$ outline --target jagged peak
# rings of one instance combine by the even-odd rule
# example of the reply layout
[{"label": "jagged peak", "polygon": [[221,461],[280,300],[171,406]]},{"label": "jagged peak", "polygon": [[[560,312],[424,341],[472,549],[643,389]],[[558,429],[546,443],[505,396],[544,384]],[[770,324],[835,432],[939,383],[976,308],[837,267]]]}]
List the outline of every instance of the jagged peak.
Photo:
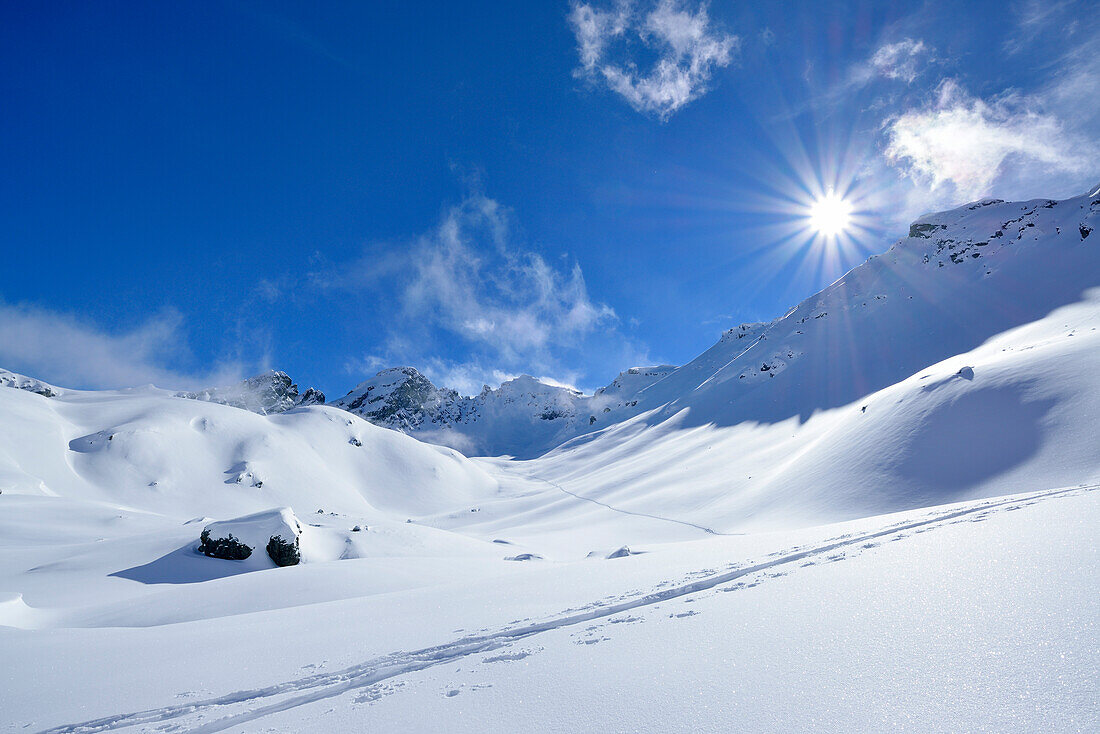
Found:
[{"label": "jagged peak", "polygon": [[411,380],[421,380],[430,384],[435,387],[426,376],[414,367],[407,366],[396,366],[382,369],[369,378],[360,382],[345,395],[345,399],[354,394],[359,394],[372,387],[380,385],[393,378],[398,379],[390,384],[394,385]]},{"label": "jagged peak", "polygon": [[183,391],[175,393],[176,397],[227,405],[262,414],[280,413],[295,407],[323,404],[326,398],[322,392],[311,387],[301,391],[298,386],[286,372],[273,369],[231,385],[207,388],[196,391]]}]

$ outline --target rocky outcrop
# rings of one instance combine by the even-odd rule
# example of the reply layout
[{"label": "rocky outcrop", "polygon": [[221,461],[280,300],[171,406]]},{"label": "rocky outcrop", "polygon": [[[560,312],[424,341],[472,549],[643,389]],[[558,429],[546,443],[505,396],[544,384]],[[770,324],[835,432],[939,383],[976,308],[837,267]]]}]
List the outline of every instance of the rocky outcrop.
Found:
[{"label": "rocky outcrop", "polygon": [[6,387],[24,390],[38,394],[47,397],[55,397],[61,393],[58,389],[39,380],[5,370],[0,369],[0,387]]},{"label": "rocky outcrop", "polygon": [[469,407],[456,391],[438,388],[414,367],[396,367],[380,371],[374,377],[359,384],[345,396],[331,404],[360,416],[373,423],[405,432],[414,431],[425,426],[443,426],[461,422],[467,417]]},{"label": "rocky outcrop", "polygon": [[176,397],[223,404],[266,415],[280,413],[296,407],[321,404],[326,401],[323,393],[310,387],[302,391],[284,371],[270,371],[261,375],[247,379],[235,385],[205,389],[195,392],[177,392]]}]

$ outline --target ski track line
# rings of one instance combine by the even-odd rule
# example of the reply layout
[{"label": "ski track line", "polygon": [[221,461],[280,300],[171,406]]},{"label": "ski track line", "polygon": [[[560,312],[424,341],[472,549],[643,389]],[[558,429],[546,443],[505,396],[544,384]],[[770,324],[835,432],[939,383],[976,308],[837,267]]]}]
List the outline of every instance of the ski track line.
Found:
[{"label": "ski track line", "polygon": [[711,535],[722,536],[732,536],[743,535],[743,533],[726,533],[717,531],[711,528],[687,521],[640,512],[627,510],[613,506],[602,501],[575,493],[554,482],[532,474],[523,474],[524,477],[545,483],[576,499],[592,503],[618,513],[678,524],[690,527]]},{"label": "ski track line", "polygon": [[896,523],[876,531],[843,535],[812,548],[788,552],[770,560],[732,570],[631,599],[561,616],[540,622],[478,636],[465,637],[452,642],[409,652],[395,652],[336,672],[313,675],[262,688],[238,691],[203,701],[105,717],[43,730],[40,734],[69,734],[97,732],[158,723],[219,708],[248,703],[286,694],[305,693],[195,726],[179,726],[193,732],[217,732],[270,715],[333,697],[403,675],[510,645],[516,641],[544,632],[561,629],[708,590],[752,574],[876,539],[921,527],[942,524],[961,517],[1011,507],[1019,508],[1038,501],[1097,490],[1100,483],[1046,490],[983,503],[957,510],[936,512],[919,520]]}]

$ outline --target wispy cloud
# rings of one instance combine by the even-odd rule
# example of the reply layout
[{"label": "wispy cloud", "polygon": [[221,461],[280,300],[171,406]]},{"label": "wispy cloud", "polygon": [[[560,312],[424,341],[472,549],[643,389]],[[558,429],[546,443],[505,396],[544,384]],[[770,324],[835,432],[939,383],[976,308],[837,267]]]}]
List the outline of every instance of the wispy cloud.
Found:
[{"label": "wispy cloud", "polygon": [[1039,35],[1053,26],[1062,26],[1064,31],[1077,25],[1079,21],[1067,14],[1066,10],[1081,9],[1081,4],[1075,0],[1019,0],[1009,8],[1016,21],[1015,33],[1005,38],[1002,46],[1008,54],[1015,54],[1021,52],[1036,39]]},{"label": "wispy cloud", "polygon": [[928,61],[931,51],[922,40],[915,40],[907,38],[895,43],[882,45],[873,53],[868,62],[871,69],[880,76],[890,79],[899,80],[910,83],[918,76],[922,65]]},{"label": "wispy cloud", "polygon": [[611,307],[590,300],[580,267],[575,263],[562,269],[551,266],[539,254],[513,246],[507,212],[495,200],[476,194],[448,211],[440,225],[431,233],[421,238],[411,255],[413,275],[401,298],[408,318],[433,318],[446,329],[466,339],[497,349],[508,362],[526,353],[539,353],[551,346],[567,344],[616,318]]},{"label": "wispy cloud", "polygon": [[365,294],[374,290],[381,272],[388,281],[402,283],[387,331],[364,358],[347,363],[349,371],[366,375],[388,365],[409,364],[422,370],[438,383],[465,392],[479,392],[483,384],[496,384],[522,373],[544,376],[563,384],[577,384],[585,376],[573,360],[582,357],[582,349],[598,350],[601,358],[623,355],[632,359],[641,354],[622,333],[615,310],[590,296],[580,265],[564,256],[556,263],[521,245],[509,211],[495,200],[477,192],[445,211],[437,225],[403,249],[387,248],[389,254],[381,263],[371,254],[326,278],[326,288]]},{"label": "wispy cloud", "polygon": [[921,39],[913,39],[908,37],[894,42],[882,43],[866,58],[852,65],[845,80],[832,90],[824,99],[835,101],[839,96],[871,84],[882,79],[904,82],[911,85],[935,60],[933,49]]},{"label": "wispy cloud", "polygon": [[915,181],[934,189],[947,184],[958,197],[973,199],[987,194],[1009,166],[1028,165],[1036,172],[1081,174],[1085,171],[1089,144],[1070,133],[1059,117],[1044,110],[1039,99],[1017,94],[1007,94],[988,100],[972,96],[955,81],[949,79],[941,83],[931,104],[923,108],[904,112],[888,120],[885,126],[888,142],[884,152],[888,161]]},{"label": "wispy cloud", "polygon": [[66,387],[91,388],[120,388],[152,383],[165,388],[180,389],[232,383],[243,376],[242,365],[227,362],[210,370],[193,373],[173,367],[186,356],[181,345],[186,342],[182,318],[178,313],[170,311],[150,319],[134,329],[120,332],[109,332],[90,322],[73,315],[29,305],[13,305],[0,302],[0,366]]},{"label": "wispy cloud", "polygon": [[[654,114],[663,120],[706,92],[714,70],[730,65],[740,45],[739,37],[724,32],[712,25],[705,4],[691,6],[678,0],[660,0],[644,12],[638,10],[630,0],[619,0],[610,8],[602,9],[591,4],[574,2],[569,17],[577,42],[580,65],[575,71],[575,76],[594,82],[601,82],[621,96],[637,111]],[[638,56],[657,54],[654,63],[644,71],[639,68]]]}]

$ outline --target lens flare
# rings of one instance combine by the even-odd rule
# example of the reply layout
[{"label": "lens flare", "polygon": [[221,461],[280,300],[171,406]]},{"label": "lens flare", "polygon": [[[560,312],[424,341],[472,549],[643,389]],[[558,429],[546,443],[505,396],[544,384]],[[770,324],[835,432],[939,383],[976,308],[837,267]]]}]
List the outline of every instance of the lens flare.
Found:
[{"label": "lens flare", "polygon": [[851,224],[851,220],[853,207],[847,200],[830,190],[829,192],[818,198],[811,204],[809,212],[810,227],[824,237],[835,237],[845,232]]}]

